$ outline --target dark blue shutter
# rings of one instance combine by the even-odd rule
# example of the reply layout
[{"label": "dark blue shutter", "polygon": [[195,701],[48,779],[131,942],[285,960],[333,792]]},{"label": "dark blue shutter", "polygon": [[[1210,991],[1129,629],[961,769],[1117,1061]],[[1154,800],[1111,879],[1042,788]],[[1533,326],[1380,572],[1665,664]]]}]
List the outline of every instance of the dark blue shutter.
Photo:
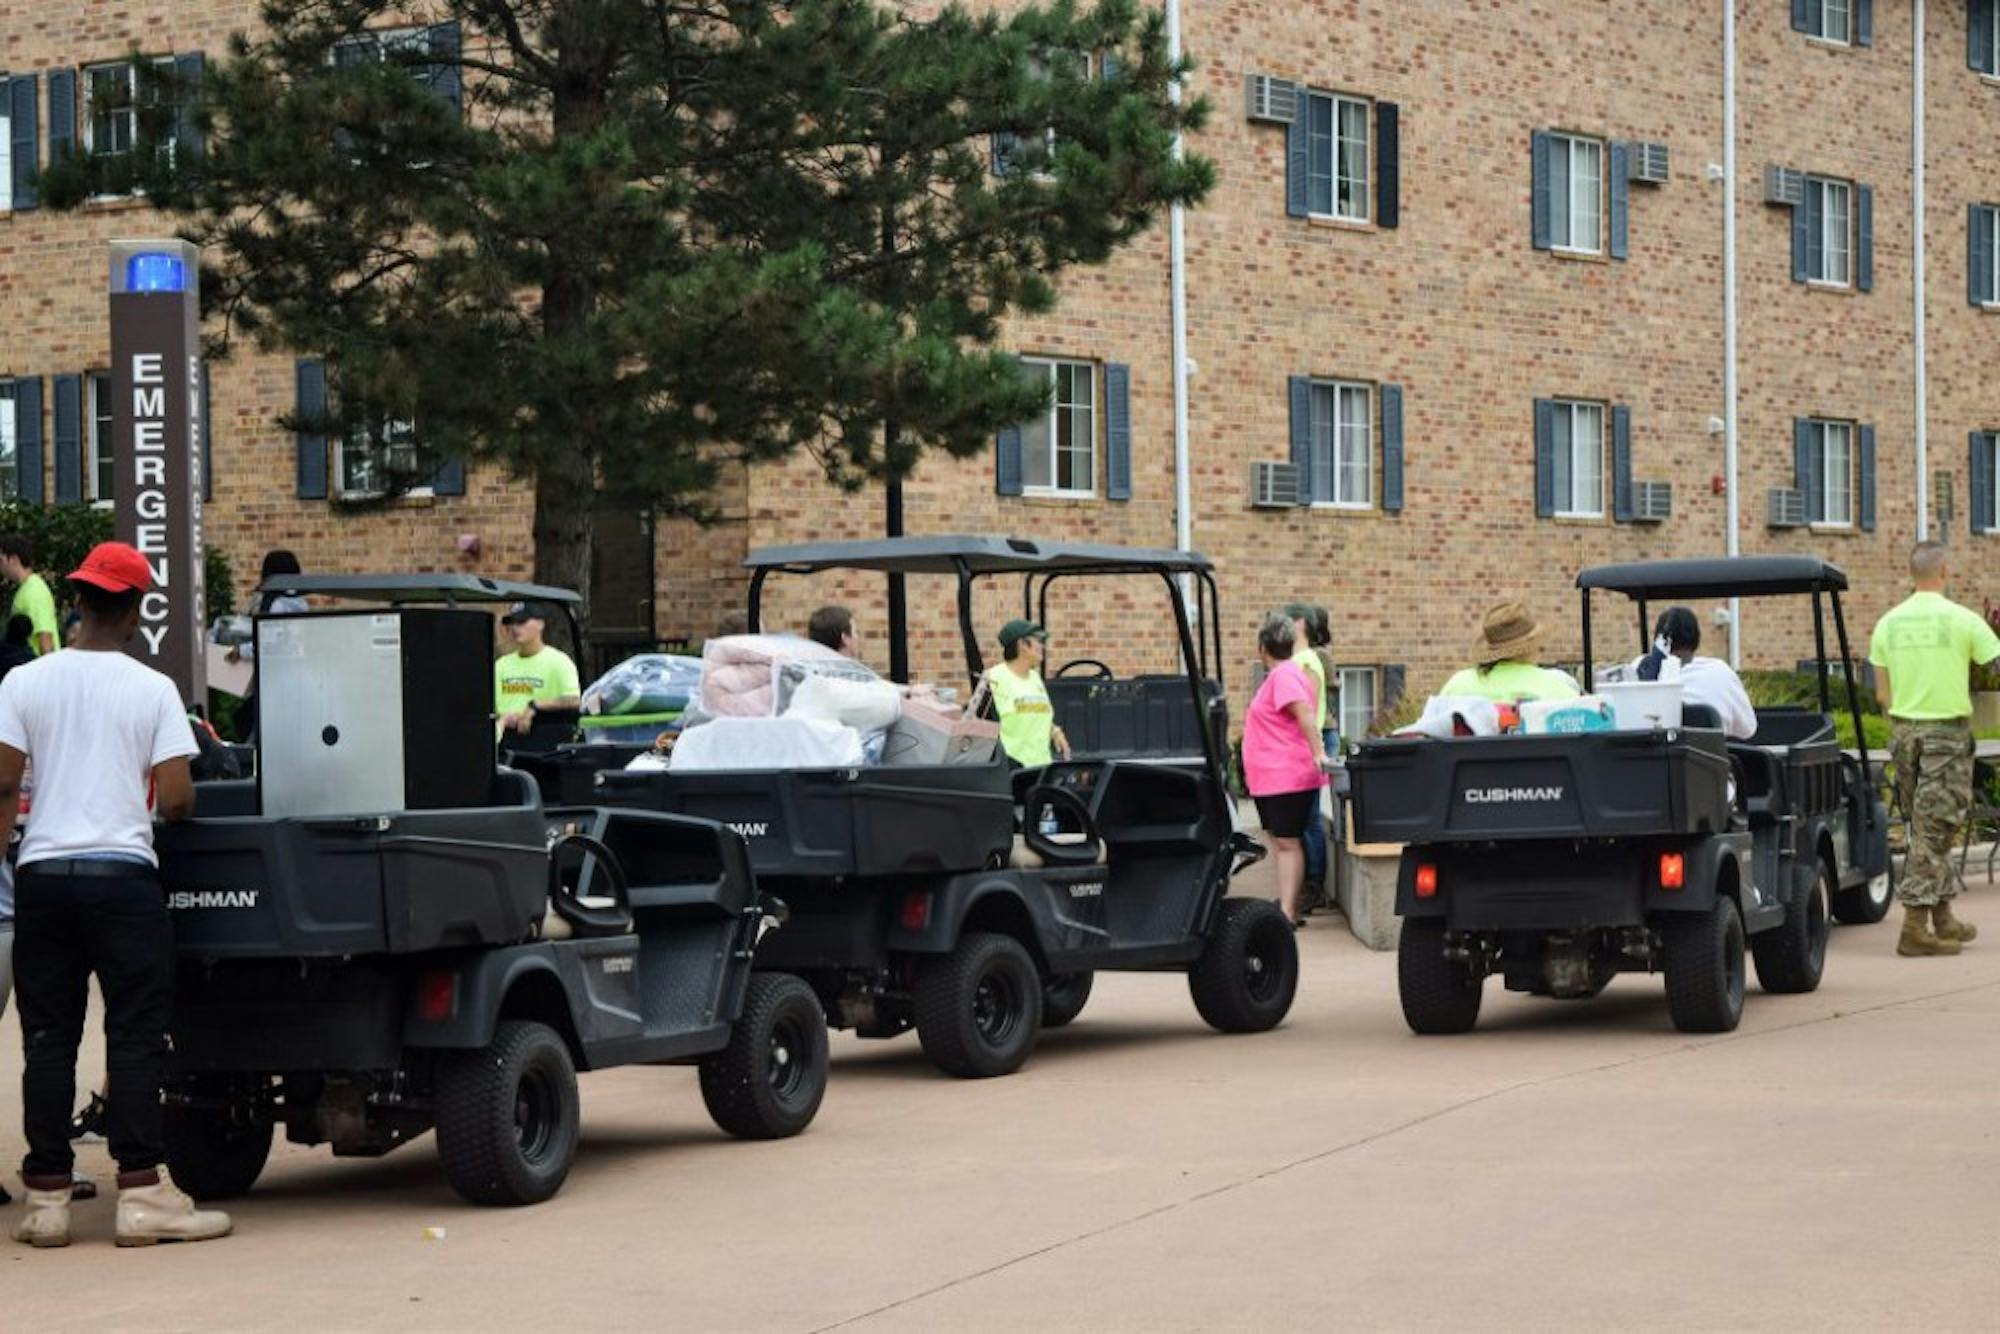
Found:
[{"label": "dark blue shutter", "polygon": [[1799,204],[1792,206],[1792,280],[1804,284],[1808,279],[1808,240],[1809,218],[1805,200],[1811,195],[1808,186]]},{"label": "dark blue shutter", "polygon": [[1995,0],[1968,0],[1968,63],[1971,68],[1987,75],[1999,73],[1994,64],[1996,13],[2000,13],[2000,7]]},{"label": "dark blue shutter", "polygon": [[11,181],[2,183],[10,189],[11,206],[16,212],[34,208],[38,202],[37,184],[39,136],[38,127],[39,81],[37,75],[25,75],[8,79],[7,84],[11,147]]},{"label": "dark blue shutter", "polygon": [[463,496],[466,490],[466,468],[463,456],[452,456],[445,460],[434,475],[432,483],[433,494],[439,496]]},{"label": "dark blue shutter", "polygon": [[1823,498],[1817,466],[1818,460],[1813,456],[1811,422],[1806,418],[1794,418],[1795,485],[1804,498],[1808,522],[1820,522],[1824,519]]},{"label": "dark blue shutter", "polygon": [[1298,504],[1307,506],[1312,502],[1311,411],[1312,382],[1310,377],[1294,376],[1289,378],[1290,458],[1298,474]]},{"label": "dark blue shutter", "polygon": [[1021,136],[1012,132],[994,132],[991,137],[992,171],[995,176],[1009,176],[1015,169],[1017,156],[1020,150]]},{"label": "dark blue shutter", "polygon": [[1377,102],[1374,108],[1376,136],[1376,226],[1386,229],[1398,228],[1400,216],[1400,121],[1399,105],[1389,102]]},{"label": "dark blue shutter", "polygon": [[212,414],[211,377],[209,365],[205,362],[201,365],[199,422],[202,472],[202,498],[204,502],[212,501],[214,488],[214,419]]},{"label": "dark blue shutter", "polygon": [[1979,307],[2000,298],[1993,288],[1994,261],[1992,231],[1992,208],[1973,203],[1968,210],[1968,291],[1970,304]]},{"label": "dark blue shutter", "polygon": [[74,70],[56,69],[49,72],[48,81],[48,160],[53,163],[76,150],[77,74]]},{"label": "dark blue shutter", "polygon": [[1811,32],[1811,7],[1813,0],[1791,0],[1791,26],[1795,31]]},{"label": "dark blue shutter", "polygon": [[1533,406],[1534,456],[1534,491],[1536,516],[1544,518],[1551,517],[1555,514],[1554,403],[1549,399],[1536,399]]},{"label": "dark blue shutter", "polygon": [[1971,432],[1969,438],[1970,516],[1970,530],[1976,534],[1989,531],[1988,515],[1992,508],[1994,480],[1992,437],[1983,432]]},{"label": "dark blue shutter", "polygon": [[1609,149],[1609,253],[1612,258],[1622,260],[1628,258],[1629,240],[1629,166],[1630,146],[1622,142],[1613,142]]},{"label": "dark blue shutter", "polygon": [[1399,385],[1385,384],[1380,387],[1383,456],[1381,509],[1389,513],[1399,513],[1404,507],[1404,408],[1403,390]]},{"label": "dark blue shutter", "polygon": [[1105,492],[1107,500],[1126,501],[1132,497],[1130,389],[1130,371],[1128,365],[1112,363],[1104,366],[1104,380],[1106,407],[1106,463]]},{"label": "dark blue shutter", "polygon": [[42,384],[38,376],[14,380],[18,498],[24,502],[39,504],[44,501],[42,410]]},{"label": "dark blue shutter", "polygon": [[198,123],[197,111],[200,100],[205,61],[203,53],[197,51],[178,54],[173,58],[174,76],[174,107],[173,128],[175,161],[178,167],[201,161],[205,145]]},{"label": "dark blue shutter", "polygon": [[1402,700],[1407,690],[1407,668],[1405,664],[1383,664],[1380,668],[1380,690],[1377,705],[1378,716],[1392,711]]},{"label": "dark blue shutter", "polygon": [[1872,214],[1873,192],[1871,187],[1857,185],[1855,189],[1856,209],[1856,251],[1855,280],[1857,289],[1864,292],[1872,290],[1874,280],[1873,267],[1873,219]]},{"label": "dark blue shutter", "polygon": [[327,498],[329,485],[327,437],[324,430],[327,405],[325,364],[318,359],[300,359],[296,364],[296,390],[295,415],[299,429],[296,435],[296,494],[298,498],[315,500]]},{"label": "dark blue shutter", "polygon": [[1857,504],[1857,523],[1863,531],[1874,531],[1876,524],[1876,435],[1874,426],[1864,424],[1857,428],[1858,440],[1859,478]]},{"label": "dark blue shutter", "polygon": [[426,82],[455,108],[462,108],[461,35],[459,22],[453,21],[428,27],[425,34],[430,62],[425,73]]},{"label": "dark blue shutter", "polygon": [[1872,0],[1856,0],[1853,20],[1854,44],[1858,46],[1868,46],[1872,44]]},{"label": "dark blue shutter", "polygon": [[52,415],[54,458],[54,501],[60,505],[76,504],[83,500],[82,473],[82,375],[68,374],[53,376]]},{"label": "dark blue shutter", "polygon": [[1286,212],[1289,217],[1303,218],[1309,216],[1309,151],[1308,122],[1311,100],[1310,94],[1302,87],[1297,92],[1294,117],[1286,130]]},{"label": "dark blue shutter", "polygon": [[1551,161],[1552,145],[1551,136],[1545,132],[1535,131],[1531,140],[1531,240],[1534,248],[1544,250],[1551,247],[1551,210],[1552,202]]},{"label": "dark blue shutter", "polygon": [[1634,491],[1631,454],[1631,409],[1621,405],[1612,408],[1612,452],[1614,520],[1618,522],[1631,522],[1635,514]]},{"label": "dark blue shutter", "polygon": [[1817,190],[1809,180],[1806,185],[1801,210],[1805,227],[1805,275],[1808,280],[1815,274],[1825,273],[1824,242],[1824,224],[1825,196],[1823,187]]}]

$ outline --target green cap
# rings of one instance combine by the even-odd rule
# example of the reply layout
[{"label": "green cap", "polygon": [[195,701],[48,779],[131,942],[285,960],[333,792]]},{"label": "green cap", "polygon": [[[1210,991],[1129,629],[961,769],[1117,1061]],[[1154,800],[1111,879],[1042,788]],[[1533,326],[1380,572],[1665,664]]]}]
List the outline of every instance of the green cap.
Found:
[{"label": "green cap", "polygon": [[1046,632],[1039,624],[1023,619],[1015,619],[1006,623],[999,632],[999,642],[1003,650],[1011,650],[1020,640],[1031,637],[1045,640],[1047,636]]}]

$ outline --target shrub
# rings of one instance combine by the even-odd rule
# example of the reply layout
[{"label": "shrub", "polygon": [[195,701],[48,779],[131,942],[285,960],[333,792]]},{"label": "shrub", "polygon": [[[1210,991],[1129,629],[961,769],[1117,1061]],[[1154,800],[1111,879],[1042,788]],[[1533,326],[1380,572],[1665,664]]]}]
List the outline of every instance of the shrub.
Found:
[{"label": "shrub", "polygon": [[[1971,670],[1971,688],[1975,691],[2000,691],[2000,660],[1990,664],[1975,664]],[[1989,600],[1983,603],[1983,615],[1988,625],[2000,634],[2000,606]]]},{"label": "shrub", "polygon": [[17,533],[26,537],[33,546],[33,568],[44,576],[60,607],[65,608],[70,604],[64,576],[78,567],[93,545],[113,538],[113,516],[109,510],[83,505],[46,506],[16,501],[0,502],[0,533]]}]

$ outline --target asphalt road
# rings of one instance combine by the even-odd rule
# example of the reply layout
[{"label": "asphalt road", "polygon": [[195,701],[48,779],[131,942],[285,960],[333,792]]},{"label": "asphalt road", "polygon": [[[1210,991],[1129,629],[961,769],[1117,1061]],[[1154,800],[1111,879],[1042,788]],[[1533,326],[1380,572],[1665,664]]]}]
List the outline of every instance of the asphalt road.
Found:
[{"label": "asphalt road", "polygon": [[[201,1246],[114,1250],[109,1198],[78,1207],[78,1245],[40,1254],[0,1242],[0,1326],[9,1329],[624,1329],[891,1330],[1545,1327],[1992,1328],[2000,1291],[2000,911],[1984,887],[1966,905],[1993,938],[1948,961],[1896,959],[1892,926],[1836,929],[1824,987],[1809,997],[1752,996],[1738,1034],[1693,1040],[1670,1029],[1658,979],[1624,977],[1599,1001],[1570,1004],[1505,995],[1491,982],[1481,1030],[1463,1039],[1410,1037],[1396,1009],[1393,956],[1367,954],[1330,918],[1302,933],[1305,978],[1290,1022],[1267,1036],[1219,1037],[1199,1024],[1179,976],[1107,976],[1076,1026],[1049,1034],[1023,1073],[1003,1080],[961,1083],[932,1072],[912,1039],[870,1044],[836,1035],[833,1082],[817,1124],[798,1140],[736,1144],[711,1127],[689,1070],[626,1069],[583,1077],[584,1148],[563,1193],[540,1208],[497,1212],[461,1206],[442,1181],[428,1140],[373,1162],[280,1146],[259,1189],[237,1204],[238,1236]],[[0,1159],[18,1158],[18,1031],[10,1013],[0,1045]],[[82,1164],[108,1173],[101,1145]]]}]

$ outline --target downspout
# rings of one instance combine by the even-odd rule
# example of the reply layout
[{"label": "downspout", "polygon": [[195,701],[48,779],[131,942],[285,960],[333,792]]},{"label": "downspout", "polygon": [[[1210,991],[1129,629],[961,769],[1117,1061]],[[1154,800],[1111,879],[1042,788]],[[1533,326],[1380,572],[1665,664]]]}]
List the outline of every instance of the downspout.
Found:
[{"label": "downspout", "polygon": [[1927,425],[1926,272],[1925,69],[1925,0],[1914,0],[1912,117],[1913,123],[1913,279],[1916,538],[1921,541],[1928,537],[1929,480],[1928,473]]},{"label": "downspout", "polygon": [[[1737,73],[1735,0],[1724,0],[1723,57],[1724,61],[1723,226],[1724,340],[1726,554],[1733,558],[1740,554],[1737,260]],[[1741,598],[1729,599],[1728,648],[1731,665],[1741,668]]]},{"label": "downspout", "polygon": [[[1192,550],[1191,471],[1188,414],[1188,367],[1186,319],[1184,206],[1177,201],[1170,206],[1170,303],[1175,483],[1176,546],[1183,551]],[[1167,0],[1165,12],[1169,60],[1178,63],[1182,55],[1180,0]],[[1169,90],[1171,100],[1177,108],[1184,97],[1180,78],[1174,78]],[[1183,138],[1177,131],[1171,148],[1175,161],[1181,161],[1184,151]],[[1189,580],[1182,579],[1183,601],[1191,601]]]}]

